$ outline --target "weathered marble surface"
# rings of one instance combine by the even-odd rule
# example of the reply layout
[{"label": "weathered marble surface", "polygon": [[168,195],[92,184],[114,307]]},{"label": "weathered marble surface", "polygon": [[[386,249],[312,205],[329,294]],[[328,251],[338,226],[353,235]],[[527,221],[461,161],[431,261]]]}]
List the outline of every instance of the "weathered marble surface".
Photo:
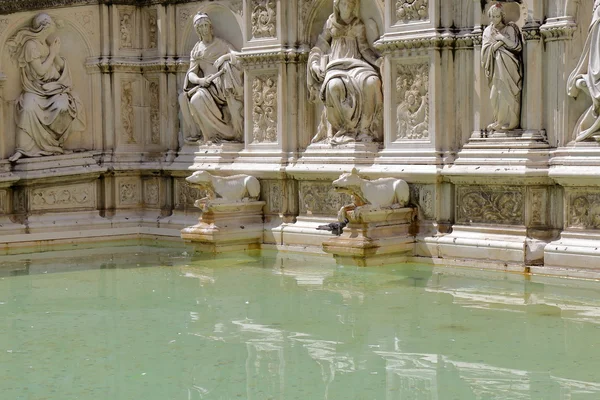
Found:
[{"label": "weathered marble surface", "polygon": [[[497,265],[524,271],[524,266],[584,268],[597,265],[600,235],[594,208],[600,172],[600,148],[593,135],[575,143],[573,132],[594,101],[587,94],[572,98],[567,92],[569,74],[589,77],[585,42],[594,38],[594,0],[502,2],[507,17],[522,33],[522,69],[515,64],[514,86],[520,89],[520,116],[504,122],[502,109],[489,100],[493,93],[481,64],[491,2],[457,0],[449,7],[445,0],[339,0],[302,0],[128,1],[57,0],[0,2],[0,126],[0,239],[7,242],[4,252],[52,243],[133,238],[179,238],[181,227],[194,224],[199,211],[192,205],[207,192],[187,185],[190,168],[221,176],[252,175],[261,182],[259,201],[267,203],[253,216],[263,221],[252,245],[322,252],[322,243],[331,237],[314,228],[335,220],[340,207],[350,202],[349,196],[334,192],[331,182],[354,167],[365,180],[406,180],[417,220],[409,226],[416,241],[405,243],[410,255],[446,262]],[[44,12],[56,23],[61,56],[70,68],[73,92],[79,96],[86,118],[85,130],[71,133],[62,146],[67,154],[24,158],[9,162],[17,146],[16,103],[23,92],[20,66],[10,56],[7,42]],[[193,18],[205,12],[212,22],[215,36],[230,44],[240,71],[240,106],[243,117],[235,143],[191,143],[192,129],[186,126],[178,101],[190,67],[190,54],[199,40]],[[210,109],[230,128],[228,103],[211,96],[217,106]],[[517,129],[485,133],[491,122]],[[362,64],[356,74],[336,61]],[[380,234],[396,235],[377,226]]]}]

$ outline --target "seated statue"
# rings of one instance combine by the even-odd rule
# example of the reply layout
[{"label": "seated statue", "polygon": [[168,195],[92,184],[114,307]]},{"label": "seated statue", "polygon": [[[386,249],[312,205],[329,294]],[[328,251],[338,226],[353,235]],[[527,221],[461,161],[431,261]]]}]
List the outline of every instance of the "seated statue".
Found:
[{"label": "seated statue", "polygon": [[592,104],[584,114],[580,117],[575,129],[574,135],[577,142],[593,139],[600,135],[600,54],[597,50],[600,45],[600,0],[595,0],[593,8],[593,12],[592,21],[588,30],[588,34],[580,60],[568,79],[568,95],[576,98],[581,91],[591,98]]},{"label": "seated statue", "polygon": [[379,130],[383,98],[379,68],[382,60],[368,44],[366,34],[366,28],[359,16],[359,0],[334,0],[333,8],[334,12],[328,19],[315,47],[310,52],[308,61],[307,80],[312,102],[319,98],[324,103],[324,109],[317,135],[312,139],[312,143],[327,142],[334,144],[341,144],[353,142],[366,142],[381,141]]},{"label": "seated statue", "polygon": [[70,133],[84,131],[86,127],[84,108],[78,96],[73,92],[70,72],[66,59],[59,55],[61,40],[53,35],[56,30],[56,25],[49,15],[42,13],[33,18],[31,27],[25,27],[18,31],[16,35],[9,40],[8,45],[12,56],[17,60],[21,73],[22,92],[16,103],[16,150],[8,161],[14,162],[24,156],[33,157],[66,153],[62,146]]},{"label": "seated statue", "polygon": [[237,61],[236,53],[231,44],[224,40],[214,36],[212,23],[207,14],[199,13],[193,18],[193,24],[200,39],[191,51],[189,68],[186,74],[183,87],[183,91],[179,97],[179,102],[183,119],[193,133],[187,140],[198,140],[202,136],[205,142],[212,142],[217,143],[223,141],[239,142],[243,141],[243,83],[242,74]]}]

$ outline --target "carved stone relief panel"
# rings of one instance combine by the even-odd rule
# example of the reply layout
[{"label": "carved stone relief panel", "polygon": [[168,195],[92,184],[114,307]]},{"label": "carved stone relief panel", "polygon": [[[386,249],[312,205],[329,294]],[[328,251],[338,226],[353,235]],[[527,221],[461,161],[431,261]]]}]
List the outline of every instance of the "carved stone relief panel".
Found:
[{"label": "carved stone relief panel", "polygon": [[352,202],[349,195],[335,192],[331,182],[304,181],[299,184],[300,207],[300,211],[309,215],[319,215],[336,216],[341,207]]},{"label": "carved stone relief panel", "polygon": [[417,64],[400,64],[397,66],[396,85],[396,105],[397,140],[429,139],[429,63],[419,63]]},{"label": "carved stone relief panel", "polygon": [[199,189],[191,187],[183,177],[182,179],[175,179],[175,186],[176,187],[175,194],[175,208],[181,210],[194,208],[194,202],[198,199],[206,197],[207,195],[206,191]]},{"label": "carved stone relief panel", "polygon": [[121,49],[133,49],[133,37],[135,30],[134,20],[135,14],[135,8],[129,7],[124,7],[119,9],[119,44]]},{"label": "carved stone relief panel", "polygon": [[118,180],[118,201],[119,205],[124,206],[138,206],[142,202],[141,195],[141,181],[137,178],[122,178]]},{"label": "carved stone relief panel", "polygon": [[158,40],[158,28],[157,24],[158,16],[156,9],[152,9],[147,11],[146,15],[147,27],[147,46],[149,49],[153,49],[157,48]]},{"label": "carved stone relief panel", "polygon": [[572,189],[567,192],[568,200],[568,214],[567,226],[570,228],[587,229],[600,229],[600,191],[587,189]]},{"label": "carved stone relief panel", "polygon": [[21,187],[13,191],[13,211],[16,213],[25,213],[27,210],[27,198],[25,188]]},{"label": "carved stone relief panel", "polygon": [[529,194],[530,199],[529,201],[531,213],[530,224],[532,226],[546,226],[548,221],[548,217],[547,216],[549,207],[548,196],[548,190],[545,188],[531,188]]},{"label": "carved stone relief panel", "polygon": [[252,0],[251,7],[252,5],[251,21],[252,39],[271,38],[276,37],[276,9],[277,5],[275,0]]},{"label": "carved stone relief panel", "polygon": [[256,143],[272,142],[277,142],[277,122],[278,118],[277,111],[277,75],[261,75],[254,77],[252,82],[253,98],[252,118],[253,122],[253,141]]},{"label": "carved stone relief panel", "polygon": [[86,183],[84,184],[75,184],[58,187],[36,188],[29,189],[30,211],[55,210],[65,210],[92,209],[96,208],[96,183]]},{"label": "carved stone relief panel", "polygon": [[456,221],[461,224],[482,223],[519,225],[524,224],[524,187],[514,186],[459,186],[457,189],[457,202]]},{"label": "carved stone relief panel", "polygon": [[8,195],[6,190],[0,190],[0,215],[2,215],[8,213]]},{"label": "carved stone relief panel", "polygon": [[160,117],[159,85],[159,81],[150,81],[149,88],[150,114],[150,134],[151,132],[150,142],[153,144],[160,144],[160,126],[161,122]]},{"label": "carved stone relief panel", "polygon": [[433,185],[410,184],[410,203],[417,206],[421,215],[419,216],[426,220],[431,220],[435,219],[435,202],[434,204],[435,196],[435,189]]},{"label": "carved stone relief panel", "polygon": [[121,86],[121,121],[125,143],[129,144],[133,144],[137,143],[134,130],[134,109],[133,107],[134,83],[128,80],[123,80]]},{"label": "carved stone relief panel", "polygon": [[160,197],[160,189],[159,182],[157,178],[145,179],[143,183],[144,195],[144,201],[145,205],[152,206],[158,206]]},{"label": "carved stone relief panel", "polygon": [[178,30],[181,32],[184,28],[185,27],[187,22],[195,12],[192,8],[184,7],[186,8],[181,8],[179,9],[178,18]]},{"label": "carved stone relief panel", "polygon": [[285,201],[283,197],[283,190],[282,185],[284,184],[280,181],[274,180],[261,180],[261,196],[260,198],[266,201],[265,211],[268,213],[277,214],[282,212],[282,202]]},{"label": "carved stone relief panel", "polygon": [[425,21],[429,19],[429,0],[396,0],[395,5],[395,12],[397,20],[402,23],[406,23],[414,21]]},{"label": "carved stone relief panel", "polygon": [[10,21],[6,18],[2,18],[1,20],[0,18],[0,35],[4,33],[4,32],[8,26]]}]

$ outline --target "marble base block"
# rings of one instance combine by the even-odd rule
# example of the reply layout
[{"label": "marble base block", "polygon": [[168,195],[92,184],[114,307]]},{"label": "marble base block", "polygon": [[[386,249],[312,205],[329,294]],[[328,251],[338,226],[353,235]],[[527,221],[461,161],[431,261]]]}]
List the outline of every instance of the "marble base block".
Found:
[{"label": "marble base block", "polygon": [[228,251],[258,249],[263,241],[263,207],[266,203],[262,201],[239,202],[221,203],[217,201],[211,201],[203,202],[199,199],[196,205],[203,210],[198,224],[184,228],[181,232],[181,236],[184,241],[194,244],[198,252],[218,253]]},{"label": "marble base block", "polygon": [[331,238],[323,243],[323,250],[333,255],[338,263],[362,266],[380,265],[404,261],[406,257],[412,255],[415,241],[414,235],[411,231],[411,224],[416,211],[412,208],[401,208],[373,209],[365,206],[348,213],[349,222],[340,236]]}]

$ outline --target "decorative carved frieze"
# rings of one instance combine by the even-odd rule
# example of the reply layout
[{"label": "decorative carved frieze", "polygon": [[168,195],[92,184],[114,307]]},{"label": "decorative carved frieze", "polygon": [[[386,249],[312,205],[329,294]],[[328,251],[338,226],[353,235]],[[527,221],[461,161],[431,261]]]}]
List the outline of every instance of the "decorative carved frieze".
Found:
[{"label": "decorative carved frieze", "polygon": [[129,9],[123,9],[119,11],[119,40],[120,48],[125,49],[129,49],[133,48],[133,38],[134,26],[133,22],[134,14],[133,10]]},{"label": "decorative carved frieze", "polygon": [[530,226],[547,226],[548,195],[548,190],[545,188],[531,188],[530,191],[530,203],[531,211]]},{"label": "decorative carved frieze", "polygon": [[96,205],[95,184],[92,183],[69,185],[60,187],[38,188],[31,189],[29,193],[30,197],[30,208],[32,211],[53,210],[93,209]]},{"label": "decorative carved frieze", "polygon": [[524,224],[524,188],[515,186],[462,186],[457,188],[457,203],[456,222],[462,224],[478,223],[501,224],[509,224],[513,225]]},{"label": "decorative carved frieze", "polygon": [[282,183],[275,181],[269,185],[269,195],[268,193],[269,204],[271,212],[277,213],[281,212],[282,208],[281,206],[284,199],[282,188]]},{"label": "decorative carved frieze", "polygon": [[582,190],[576,190],[569,193],[568,202],[568,218],[567,225],[569,228],[590,229],[600,229],[600,192],[596,191]]},{"label": "decorative carved frieze", "polygon": [[260,53],[256,52],[244,54],[245,53],[239,54],[240,62],[244,65],[250,67],[257,67],[266,68],[275,66],[282,63],[288,64],[305,63],[308,58],[308,53],[306,52],[290,49],[285,51],[266,52]]},{"label": "decorative carved frieze", "polygon": [[6,190],[0,190],[0,215],[6,214],[9,210],[7,210],[8,202],[7,200],[8,196],[8,195]]},{"label": "decorative carved frieze", "polygon": [[144,204],[151,206],[155,206],[159,205],[159,183],[157,179],[150,179],[144,181]]},{"label": "decorative carved frieze", "polygon": [[455,35],[451,33],[445,32],[437,36],[429,37],[421,37],[401,39],[397,39],[385,41],[379,41],[374,44],[374,47],[383,54],[392,54],[401,52],[407,50],[415,51],[421,49],[425,50],[430,49],[440,49],[444,48],[451,49],[469,49],[476,45],[481,45],[481,34],[469,34]]},{"label": "decorative carved frieze", "polygon": [[126,179],[124,180],[120,180],[118,185],[119,203],[121,205],[138,205],[141,203],[140,192],[140,184],[139,180],[135,179]]},{"label": "decorative carved frieze", "polygon": [[421,217],[426,220],[431,220],[435,219],[434,189],[433,186],[429,185],[412,184],[410,187],[410,203],[417,206],[421,214]]},{"label": "decorative carved frieze", "polygon": [[397,140],[418,139],[429,139],[429,67],[428,63],[422,63],[420,64],[400,64],[397,68],[396,86],[397,94],[397,108],[396,112],[397,130]]},{"label": "decorative carved frieze", "polygon": [[571,22],[567,22],[563,24],[545,24],[540,27],[540,32],[545,42],[548,42],[560,40],[570,40],[577,27],[575,23]]},{"label": "decorative carved frieze", "polygon": [[315,214],[320,215],[336,216],[341,207],[352,202],[350,196],[346,194],[337,193],[330,182],[306,181],[302,181],[299,185],[299,192],[301,212],[311,215]]},{"label": "decorative carved frieze", "polygon": [[277,142],[277,75],[262,75],[254,78],[252,83],[253,97],[253,106],[252,110],[253,126],[253,141],[257,143],[272,142]]},{"label": "decorative carved frieze", "polygon": [[428,20],[429,16],[429,0],[396,0],[395,7],[396,17],[398,21],[405,23],[413,21],[421,21]]},{"label": "decorative carved frieze", "polygon": [[6,30],[9,24],[9,19],[3,18],[1,19],[0,20],[0,36]]},{"label": "decorative carved frieze", "polygon": [[184,178],[175,180],[176,189],[175,208],[178,209],[182,209],[195,208],[194,204],[196,200],[206,197],[207,195],[206,191],[196,188],[190,186],[188,182]]},{"label": "decorative carved frieze", "polygon": [[147,12],[148,34],[148,46],[151,50],[157,48],[158,40],[158,29],[157,22],[158,18],[156,9],[152,9]]},{"label": "decorative carved frieze", "polygon": [[252,0],[252,8],[251,21],[252,37],[255,39],[276,37],[276,8],[277,6],[275,0]]},{"label": "decorative carved frieze", "polygon": [[25,213],[27,210],[27,198],[26,194],[25,189],[21,187],[13,191],[13,211],[16,213]]},{"label": "decorative carved frieze", "polygon": [[181,8],[179,11],[179,21],[178,25],[180,30],[182,30],[191,16],[195,14],[194,10],[191,8]]},{"label": "decorative carved frieze", "polygon": [[134,130],[134,125],[133,118],[134,120],[133,105],[133,84],[131,81],[123,80],[121,87],[121,120],[125,142],[128,144],[135,144],[136,140]]},{"label": "decorative carved frieze", "polygon": [[160,144],[160,113],[159,90],[159,83],[155,81],[151,81],[149,85],[150,111],[150,120],[151,144]]}]

